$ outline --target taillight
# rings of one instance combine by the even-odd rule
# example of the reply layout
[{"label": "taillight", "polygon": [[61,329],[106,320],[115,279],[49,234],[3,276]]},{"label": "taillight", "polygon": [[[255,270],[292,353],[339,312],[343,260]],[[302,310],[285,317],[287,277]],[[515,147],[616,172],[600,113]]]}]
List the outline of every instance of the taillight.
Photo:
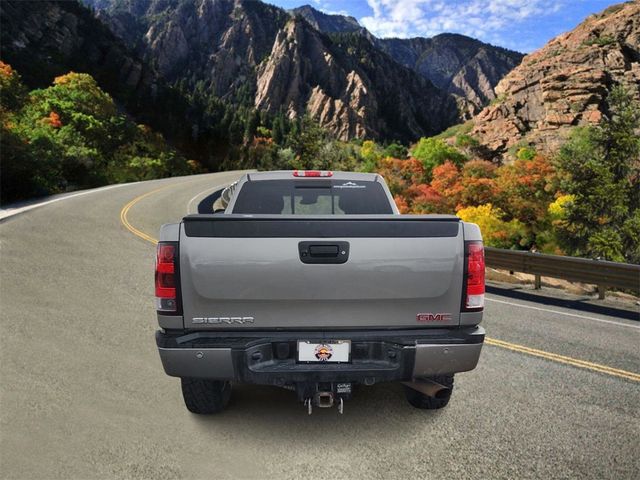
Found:
[{"label": "taillight", "polygon": [[332,177],[333,173],[332,171],[305,170],[296,170],[292,173],[294,177]]},{"label": "taillight", "polygon": [[155,272],[155,284],[156,310],[163,312],[178,312],[177,297],[177,274],[176,270],[177,254],[177,249],[175,244],[160,242],[157,246],[157,250]]},{"label": "taillight", "polygon": [[483,243],[479,241],[470,241],[465,243],[466,274],[465,281],[464,297],[463,302],[466,310],[481,310],[484,306],[485,282],[485,264]]}]

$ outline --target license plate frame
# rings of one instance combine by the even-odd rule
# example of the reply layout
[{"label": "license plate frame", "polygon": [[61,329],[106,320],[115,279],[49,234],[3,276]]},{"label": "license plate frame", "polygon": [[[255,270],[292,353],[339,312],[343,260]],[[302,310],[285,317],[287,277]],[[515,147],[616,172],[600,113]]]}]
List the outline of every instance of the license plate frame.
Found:
[{"label": "license plate frame", "polygon": [[296,356],[298,363],[317,364],[330,364],[351,363],[351,340],[298,340]]}]

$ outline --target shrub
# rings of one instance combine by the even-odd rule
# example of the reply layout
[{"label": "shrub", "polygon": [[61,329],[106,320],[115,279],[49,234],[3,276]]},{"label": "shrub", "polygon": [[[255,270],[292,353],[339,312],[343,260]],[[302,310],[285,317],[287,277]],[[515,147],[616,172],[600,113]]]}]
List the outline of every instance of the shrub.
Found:
[{"label": "shrub", "polygon": [[441,165],[448,161],[456,165],[460,166],[467,160],[466,156],[453,147],[441,140],[436,138],[426,138],[422,137],[411,151],[411,155],[422,163],[426,175],[430,180],[433,169],[437,166]]},{"label": "shrub", "polygon": [[520,240],[523,235],[523,226],[519,221],[515,220],[507,221],[503,220],[504,214],[501,210],[489,203],[481,206],[463,208],[456,213],[464,221],[477,224],[480,228],[485,244],[489,246],[500,248],[512,248],[520,244]]}]

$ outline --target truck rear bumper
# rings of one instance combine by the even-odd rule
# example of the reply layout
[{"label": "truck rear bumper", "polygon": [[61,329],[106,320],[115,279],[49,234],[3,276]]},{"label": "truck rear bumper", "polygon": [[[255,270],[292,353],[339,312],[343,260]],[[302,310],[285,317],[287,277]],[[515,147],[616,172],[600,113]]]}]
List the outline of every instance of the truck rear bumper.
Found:
[{"label": "truck rear bumper", "polygon": [[[177,333],[156,332],[156,341],[165,372],[171,376],[231,380],[243,383],[284,386],[300,382],[353,382],[370,384],[385,381],[409,381],[415,378],[469,371],[476,367],[484,339],[484,330],[481,326],[456,329],[374,331],[343,331],[249,332],[241,331]],[[320,341],[351,340],[351,361],[347,363],[300,363],[296,361],[298,340]]]}]

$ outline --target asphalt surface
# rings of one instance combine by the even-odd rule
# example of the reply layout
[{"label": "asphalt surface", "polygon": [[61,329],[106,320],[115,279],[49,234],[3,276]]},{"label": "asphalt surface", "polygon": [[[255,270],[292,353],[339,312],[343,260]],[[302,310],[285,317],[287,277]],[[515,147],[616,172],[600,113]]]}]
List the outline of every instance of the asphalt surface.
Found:
[{"label": "asphalt surface", "polygon": [[310,417],[291,392],[276,388],[248,386],[235,387],[230,407],[222,415],[207,417],[192,416],[183,406],[178,380],[164,375],[154,343],[155,319],[152,278],[154,246],[125,229],[119,217],[123,207],[136,197],[154,191],[131,206],[126,217],[132,226],[150,237],[156,237],[159,226],[194,211],[215,189],[237,178],[239,173],[223,173],[134,184],[69,198],[19,214],[0,223],[1,254],[0,269],[0,477],[5,478],[329,478],[640,478],[640,380],[614,372],[640,373],[640,332],[637,305],[599,302],[548,291],[539,292],[495,284],[488,296],[484,325],[495,343],[486,345],[476,371],[458,375],[451,404],[440,412],[419,411],[406,404],[401,387],[392,383],[359,388],[340,417],[335,409],[318,410]]}]

